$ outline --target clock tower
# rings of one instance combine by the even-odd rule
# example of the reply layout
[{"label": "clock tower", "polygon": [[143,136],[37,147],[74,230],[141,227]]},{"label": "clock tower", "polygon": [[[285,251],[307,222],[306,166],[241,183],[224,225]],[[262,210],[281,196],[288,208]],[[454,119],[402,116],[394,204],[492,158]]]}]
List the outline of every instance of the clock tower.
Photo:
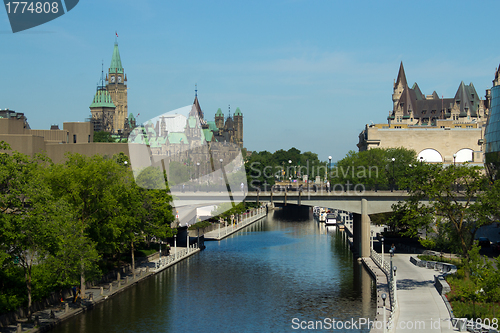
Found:
[{"label": "clock tower", "polygon": [[114,124],[113,128],[115,133],[123,133],[125,128],[125,123],[127,119],[128,112],[127,97],[127,77],[122,66],[121,60],[118,47],[118,43],[115,42],[111,63],[106,79],[107,82],[106,89],[109,93],[116,107],[113,119],[114,120]]}]

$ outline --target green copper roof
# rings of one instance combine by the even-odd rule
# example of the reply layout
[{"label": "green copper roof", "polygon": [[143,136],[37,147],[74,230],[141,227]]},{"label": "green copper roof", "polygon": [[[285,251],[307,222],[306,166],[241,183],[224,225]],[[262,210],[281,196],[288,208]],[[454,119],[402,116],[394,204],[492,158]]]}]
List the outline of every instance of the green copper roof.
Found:
[{"label": "green copper roof", "polygon": [[128,119],[129,117],[129,121],[134,121],[135,119],[134,115],[132,114],[134,113],[130,113]]},{"label": "green copper roof", "polygon": [[90,108],[97,107],[110,107],[115,108],[115,106],[108,91],[106,90],[98,90],[95,95],[92,104],[91,102]]},{"label": "green copper roof", "polygon": [[111,64],[109,70],[110,73],[119,73],[123,74],[123,69],[117,43],[114,44],[114,49],[112,57]]},{"label": "green copper roof", "polygon": [[234,114],[234,116],[242,116],[242,114],[239,108],[237,108]]},{"label": "green copper roof", "polygon": [[195,128],[196,126],[196,118],[194,116],[190,116],[188,119],[188,124],[190,128]]},{"label": "green copper roof", "polygon": [[215,116],[223,116],[223,114],[220,108],[219,108],[216,113]]},{"label": "green copper roof", "polygon": [[213,132],[209,129],[203,129],[204,136],[206,141],[208,142],[212,141],[213,136]]},{"label": "green copper roof", "polygon": [[188,140],[185,134],[186,133],[178,132],[172,132],[168,134],[168,140],[170,144],[189,144]]},{"label": "green copper roof", "polygon": [[216,125],[215,121],[208,121],[207,123],[209,127],[210,130],[213,131],[217,131],[219,130]]}]

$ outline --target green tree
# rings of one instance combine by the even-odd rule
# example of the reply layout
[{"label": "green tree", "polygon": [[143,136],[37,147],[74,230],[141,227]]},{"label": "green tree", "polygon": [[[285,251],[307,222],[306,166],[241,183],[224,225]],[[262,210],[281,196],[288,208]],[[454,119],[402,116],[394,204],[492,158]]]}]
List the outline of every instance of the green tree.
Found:
[{"label": "green tree", "polygon": [[[78,222],[78,234],[83,239],[88,238],[99,254],[112,254],[121,249],[121,234],[125,223],[120,214],[119,203],[117,199],[123,188],[125,170],[123,166],[111,159],[96,155],[91,157],[83,156],[79,154],[67,154],[65,163],[52,166],[50,172],[50,185],[56,196],[65,200],[71,208],[71,212]],[[85,258],[89,257],[91,253],[87,253],[86,248],[82,248],[80,272],[81,278],[81,293],[85,296],[85,278],[94,273],[85,264]]]},{"label": "green tree", "polygon": [[53,252],[57,242],[56,231],[66,215],[65,204],[53,196],[44,179],[45,158],[39,156],[32,158],[18,152],[8,153],[9,146],[2,143],[0,157],[0,205],[2,212],[0,216],[0,237],[2,249],[2,266],[17,265],[22,268],[27,292],[28,317],[31,317],[32,307],[33,275],[34,267],[42,263]]},{"label": "green tree", "polygon": [[462,256],[467,262],[477,230],[482,226],[493,223],[491,214],[493,207],[483,198],[486,188],[487,180],[479,167],[464,165],[456,165],[444,166],[440,164],[430,164],[418,163],[400,181],[402,185],[408,188],[409,195],[408,199],[393,206],[397,216],[402,219],[398,222],[407,226],[410,233],[414,235],[422,228],[437,231],[440,226],[442,232],[446,232],[446,236],[456,242]]},{"label": "green tree", "polygon": [[417,163],[415,151],[401,147],[399,148],[387,148],[383,149],[379,148],[372,149],[360,152],[350,151],[345,158],[337,162],[335,167],[331,169],[329,178],[333,184],[348,184],[346,183],[355,184],[378,185],[394,184],[401,186],[401,179],[407,172],[408,167]]},{"label": "green tree", "polygon": [[99,132],[95,132],[93,138],[93,142],[106,142],[111,143],[116,141],[112,138],[111,133],[103,131],[97,131]]}]

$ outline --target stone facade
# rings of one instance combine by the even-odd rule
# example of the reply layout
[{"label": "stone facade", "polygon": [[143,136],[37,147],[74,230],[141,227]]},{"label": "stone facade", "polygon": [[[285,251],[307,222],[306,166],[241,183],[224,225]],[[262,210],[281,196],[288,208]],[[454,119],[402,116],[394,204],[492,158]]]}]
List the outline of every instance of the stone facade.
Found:
[{"label": "stone facade", "polygon": [[39,153],[45,153],[55,164],[64,161],[66,152],[78,153],[87,156],[91,156],[96,154],[111,156],[122,152],[128,155],[128,144],[110,143],[93,143],[93,130],[90,122],[69,122],[63,124],[63,128],[61,131],[58,126],[54,126],[49,130],[34,130],[30,129],[25,116],[12,110],[0,110],[0,141],[4,141],[10,145],[12,151],[17,151],[32,157]]},{"label": "stone facade", "polygon": [[468,162],[482,164],[484,159],[483,155],[484,131],[488,115],[488,93],[485,100],[479,98],[472,83],[465,85],[462,81],[454,98],[440,98],[435,91],[429,95],[423,95],[416,83],[410,88],[407,83],[402,62],[397,76],[393,86],[393,110],[389,112],[388,124],[367,124],[359,136],[358,149],[362,151],[374,148],[390,148],[403,147],[415,150],[419,159],[429,162],[456,163]]}]

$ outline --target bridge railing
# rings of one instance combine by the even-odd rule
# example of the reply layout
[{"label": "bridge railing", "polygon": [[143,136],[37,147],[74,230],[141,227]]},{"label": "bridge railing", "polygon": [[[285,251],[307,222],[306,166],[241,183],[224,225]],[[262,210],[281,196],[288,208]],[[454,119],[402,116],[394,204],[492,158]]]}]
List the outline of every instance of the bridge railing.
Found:
[{"label": "bridge railing", "polygon": [[257,185],[253,184],[249,185],[248,190],[251,192],[258,192],[267,193],[271,192],[275,193],[288,192],[295,192],[299,191],[304,192],[324,193],[333,192],[337,193],[344,192],[354,192],[375,191],[373,192],[382,191],[397,191],[401,190],[397,185],[383,184],[354,184],[350,183],[342,184],[331,184],[329,188],[324,184],[316,184],[312,183],[307,185],[294,183],[292,181],[291,183],[278,185],[263,184]]},{"label": "bridge railing", "polygon": [[371,254],[370,256],[380,269],[383,271],[387,278],[389,290],[390,308],[391,313],[389,317],[387,325],[391,332],[396,325],[395,319],[397,308],[398,310],[397,293],[396,280],[393,275],[391,271],[390,266],[387,260],[382,260],[382,256],[372,249],[371,250]]}]

